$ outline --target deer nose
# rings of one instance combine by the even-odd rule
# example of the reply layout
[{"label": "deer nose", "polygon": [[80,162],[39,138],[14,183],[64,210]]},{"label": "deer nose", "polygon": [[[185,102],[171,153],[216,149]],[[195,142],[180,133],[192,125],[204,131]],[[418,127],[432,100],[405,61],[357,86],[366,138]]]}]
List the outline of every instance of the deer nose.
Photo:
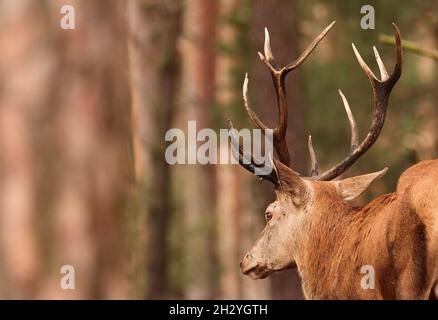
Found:
[{"label": "deer nose", "polygon": [[250,253],[245,254],[245,255],[240,263],[240,267],[243,272],[247,271],[248,269],[252,269],[254,266],[254,259],[251,253]]},{"label": "deer nose", "polygon": [[244,257],[244,259],[251,260],[253,259],[253,257],[251,253],[247,253]]}]

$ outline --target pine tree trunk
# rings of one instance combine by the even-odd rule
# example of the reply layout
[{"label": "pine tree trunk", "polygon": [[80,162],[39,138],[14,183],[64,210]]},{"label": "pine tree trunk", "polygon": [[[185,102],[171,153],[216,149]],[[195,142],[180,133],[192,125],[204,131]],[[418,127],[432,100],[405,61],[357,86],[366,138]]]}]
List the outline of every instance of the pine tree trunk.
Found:
[{"label": "pine tree trunk", "polygon": [[172,214],[170,190],[170,167],[164,162],[165,146],[164,139],[166,131],[170,128],[177,101],[180,71],[177,41],[181,31],[182,8],[180,3],[169,0],[153,2],[149,1],[131,0],[129,4],[130,28],[130,41],[131,79],[133,103],[133,111],[134,145],[136,176],[142,195],[140,195],[147,238],[146,255],[147,272],[146,279],[146,298],[165,298],[169,296],[169,225]]},{"label": "pine tree trunk", "polygon": [[[271,46],[277,62],[282,65],[293,61],[299,55],[298,36],[299,32],[297,6],[296,1],[266,0],[259,0],[254,2],[254,21],[252,33],[254,35],[253,52],[262,51],[264,38],[264,27],[268,28],[271,38]],[[291,166],[296,170],[301,171],[305,165],[305,160],[302,155],[305,148],[304,143],[305,139],[302,134],[303,112],[299,91],[299,69],[289,76],[286,83],[288,104],[288,123],[287,140],[291,156]],[[251,80],[251,87],[257,90],[249,90],[254,101],[254,106],[260,116],[270,127],[274,128],[278,120],[278,115],[272,82],[268,71],[262,63],[258,63],[256,71]],[[273,299],[294,299],[302,297],[299,279],[295,270],[287,270],[271,277],[271,295]],[[263,182],[262,186],[265,199],[265,207],[275,199],[272,186]]]},{"label": "pine tree trunk", "polygon": [[[181,190],[184,194],[184,205],[185,237],[184,244],[186,253],[185,262],[185,270],[187,281],[185,290],[187,298],[211,298],[217,295],[216,259],[215,208],[216,204],[215,169],[213,165],[196,165],[192,164],[184,167],[184,180],[187,186]],[[181,100],[183,113],[180,120],[186,127],[189,120],[195,120],[197,131],[206,128],[211,128],[214,103],[215,49],[217,2],[209,0],[185,0],[184,33],[183,41],[181,45],[183,57],[183,93]],[[188,155],[189,158],[197,155]]]}]

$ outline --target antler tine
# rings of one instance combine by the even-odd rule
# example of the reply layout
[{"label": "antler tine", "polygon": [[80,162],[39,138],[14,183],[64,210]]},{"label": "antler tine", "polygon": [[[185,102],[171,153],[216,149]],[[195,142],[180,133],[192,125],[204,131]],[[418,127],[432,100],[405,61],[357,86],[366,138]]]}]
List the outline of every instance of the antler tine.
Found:
[{"label": "antler tine", "polygon": [[[400,77],[402,69],[402,53],[400,33],[396,25],[393,23],[396,40],[396,62],[392,74],[388,76],[386,70],[376,49],[374,51],[381,75],[381,79],[378,79],[364,61],[353,44],[352,47],[360,66],[368,77],[372,88],[373,96],[373,103],[374,111],[372,123],[368,133],[364,140],[355,148],[352,147],[350,154],[342,161],[327,171],[315,178],[315,180],[331,180],[343,173],[359,158],[370,149],[377,139],[383,127],[385,120],[389,97],[392,89]],[[357,135],[357,129],[353,130],[356,125],[347,101],[342,93],[343,92],[339,92],[343,101],[352,129],[352,145],[357,138],[353,139],[353,135]]]},{"label": "antler tine", "polygon": [[270,69],[271,74],[274,74],[278,72],[277,67],[274,56],[273,56],[270,43],[270,37],[268,29],[265,26],[264,33],[265,31],[264,50],[264,56],[262,53],[258,52],[259,57],[262,62]]},{"label": "antler tine", "polygon": [[264,30],[265,32],[264,51],[265,57],[267,61],[271,63],[275,63],[275,59],[272,53],[270,42],[270,38],[268,28],[267,30],[266,26]]},{"label": "antler tine", "polygon": [[354,43],[352,43],[352,47],[357,60],[362,69],[365,73],[371,82],[372,81],[379,81],[378,79],[374,74],[369,67],[365,62],[358,51]]},{"label": "antler tine", "polygon": [[303,52],[296,60],[289,64],[284,68],[285,72],[286,73],[287,73],[295,69],[302,64],[313,51],[316,47],[323,39],[326,35],[331,29],[336,22],[337,21],[333,21],[330,25],[325,28],[312,42]]},{"label": "antler tine", "polygon": [[243,94],[244,106],[247,113],[250,119],[254,126],[260,129],[264,130],[268,129],[266,125],[263,124],[251,107],[249,102],[248,93],[248,82],[249,84],[248,74],[246,73],[245,75],[245,79],[243,85]]},{"label": "antler tine", "polygon": [[308,142],[308,147],[311,163],[310,177],[318,176],[318,164],[315,151],[314,150],[312,141],[312,137],[313,136],[309,135]]},{"label": "antler tine", "polygon": [[394,67],[393,71],[390,77],[388,78],[387,83],[388,87],[392,88],[396,83],[400,77],[402,72],[402,62],[403,64],[402,52],[401,37],[400,32],[398,28],[395,23],[392,23],[393,28],[394,30],[396,43],[395,47],[396,53],[396,63]]},{"label": "antler tine", "polygon": [[359,143],[358,132],[357,125],[355,120],[348,102],[345,96],[340,89],[338,92],[342,100],[350,125],[351,133],[351,147],[350,151],[352,152],[358,147]]},{"label": "antler tine", "polygon": [[[271,182],[276,186],[280,184],[277,176],[276,171],[272,165],[267,167],[265,171],[262,170],[266,164],[261,164],[261,161],[248,154],[244,152],[235,134],[232,122],[228,118],[227,123],[228,132],[231,144],[232,154],[234,158],[238,161],[240,165],[253,174],[259,177],[267,180]],[[256,170],[256,166],[259,170],[257,174]]]},{"label": "antler tine", "polygon": [[313,51],[331,29],[336,22],[337,21],[333,21],[330,25],[325,28],[312,42],[302,53],[296,60],[290,63],[286,66],[280,69],[277,68],[274,56],[271,49],[269,32],[267,28],[265,28],[264,54],[258,52],[259,57],[261,61],[265,63],[269,68],[272,72],[284,76],[291,71],[295,69],[303,63]]},{"label": "antler tine", "polygon": [[384,64],[380,57],[379,53],[375,46],[373,46],[373,49],[375,56],[380,72],[382,81],[386,81],[389,77],[388,73]]},{"label": "antler tine", "polygon": [[368,77],[371,82],[387,83],[391,88],[395,85],[401,74],[402,64],[402,54],[401,39],[399,30],[395,23],[392,23],[394,30],[396,41],[396,63],[393,71],[390,77],[378,52],[375,46],[373,46],[373,51],[380,71],[381,77],[380,79],[377,78],[363,59],[353,43],[352,42],[352,47],[356,57],[361,67]]}]

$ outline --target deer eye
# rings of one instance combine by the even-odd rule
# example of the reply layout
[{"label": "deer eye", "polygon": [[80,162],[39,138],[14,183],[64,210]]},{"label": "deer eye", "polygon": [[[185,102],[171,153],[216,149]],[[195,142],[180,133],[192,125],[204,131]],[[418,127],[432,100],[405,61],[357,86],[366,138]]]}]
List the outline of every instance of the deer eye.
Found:
[{"label": "deer eye", "polygon": [[269,222],[272,218],[272,213],[268,212],[266,212],[265,215],[266,222]]}]

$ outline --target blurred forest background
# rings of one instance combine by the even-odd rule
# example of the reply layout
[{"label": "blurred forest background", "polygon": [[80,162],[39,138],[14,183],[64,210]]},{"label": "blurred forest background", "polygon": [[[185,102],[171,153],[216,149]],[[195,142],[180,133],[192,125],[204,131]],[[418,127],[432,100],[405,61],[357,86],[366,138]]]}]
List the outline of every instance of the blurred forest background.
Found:
[{"label": "blurred forest background", "polygon": [[[270,30],[273,53],[281,65],[290,62],[334,19],[338,23],[306,62],[288,78],[289,120],[288,136],[294,169],[308,171],[307,136],[310,132],[323,170],[344,156],[349,148],[349,125],[336,89],[341,88],[349,100],[363,138],[370,125],[372,108],[371,89],[351,50],[351,42],[355,42],[364,59],[375,68],[372,46],[376,44],[389,70],[394,64],[394,49],[378,41],[380,33],[392,34],[391,22],[396,22],[404,39],[415,41],[425,48],[438,48],[438,5],[437,1],[249,0],[0,0],[0,298],[135,298],[302,299],[298,275],[292,270],[276,274],[267,279],[254,281],[240,274],[239,261],[263,227],[265,206],[274,199],[273,187],[267,183],[258,184],[256,179],[237,165],[187,165],[169,166],[164,162],[165,130],[175,127],[187,130],[187,120],[197,120],[197,128],[224,128],[227,117],[233,119],[236,128],[251,127],[242,106],[241,90],[245,72],[249,72],[251,101],[261,118],[270,124],[276,122],[275,98],[269,73],[256,55],[263,47],[265,25]],[[392,93],[386,125],[376,145],[348,172],[349,176],[371,172],[389,165],[390,171],[357,204],[362,204],[376,195],[393,191],[400,173],[415,162],[437,157],[438,117],[437,62],[431,58],[405,51],[403,76]],[[60,290],[61,265],[73,265],[76,272],[76,290]],[[62,30],[60,9],[65,3],[75,7],[76,30]],[[361,5],[375,6],[376,30],[360,29]]]}]

